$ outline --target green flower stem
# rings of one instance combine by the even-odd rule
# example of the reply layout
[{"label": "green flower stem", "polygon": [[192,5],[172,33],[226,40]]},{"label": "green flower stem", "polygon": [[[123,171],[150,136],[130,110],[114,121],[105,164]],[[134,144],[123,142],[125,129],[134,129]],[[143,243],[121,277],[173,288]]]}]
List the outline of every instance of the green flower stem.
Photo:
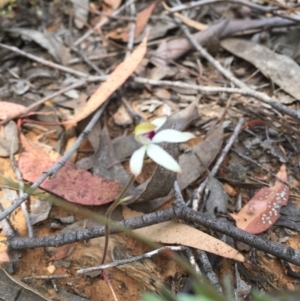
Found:
[{"label": "green flower stem", "polygon": [[[126,192],[132,184],[135,178],[134,175],[132,175],[127,183],[123,188],[119,195],[118,195],[114,201],[110,206],[107,211],[105,216],[106,220],[111,220],[111,215],[112,213],[116,208],[118,206],[124,202],[123,198]],[[109,239],[109,231],[110,233],[109,224],[107,223],[105,223],[105,241],[102,258],[101,265],[104,264],[107,254]]]}]

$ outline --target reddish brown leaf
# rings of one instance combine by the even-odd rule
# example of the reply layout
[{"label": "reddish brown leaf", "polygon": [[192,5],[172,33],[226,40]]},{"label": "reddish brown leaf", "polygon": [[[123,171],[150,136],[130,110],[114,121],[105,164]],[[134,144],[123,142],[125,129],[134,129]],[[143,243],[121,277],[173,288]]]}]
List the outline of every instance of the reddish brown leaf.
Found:
[{"label": "reddish brown leaf", "polygon": [[[101,205],[107,203],[114,201],[113,200],[121,190],[121,185],[114,181],[110,180],[91,174],[91,173],[77,167],[73,163],[67,162],[59,171],[55,178],[52,180],[47,179],[39,186],[42,188],[65,199],[69,202],[86,205]],[[49,159],[41,154],[37,156],[28,152],[23,152],[20,156],[19,163],[19,167],[23,175],[24,179],[30,182],[34,182],[39,178],[41,174],[54,165],[55,161]]]},{"label": "reddish brown leaf", "polygon": [[5,120],[13,116],[20,114],[25,110],[26,110],[26,107],[22,105],[10,102],[4,101],[0,101],[0,120]]},{"label": "reddish brown leaf", "polygon": [[69,255],[71,254],[74,249],[74,244],[67,244],[69,245],[65,245],[58,248],[57,251],[48,261],[55,261],[60,260],[65,258]]},{"label": "reddish brown leaf", "polygon": [[[184,15],[181,14],[177,12],[176,12],[172,14],[177,18],[181,20],[181,22],[182,22],[190,27],[194,28],[199,31],[203,31],[203,30],[207,29],[208,25],[204,24],[189,18]],[[162,2],[162,4],[165,9],[165,10],[169,11],[169,7],[167,6],[165,2]]]},{"label": "reddish brown leaf", "polygon": [[0,262],[9,262],[11,261],[7,252],[8,251],[2,251],[4,252],[0,252]]},{"label": "reddish brown leaf", "polygon": [[[157,4],[160,0],[156,1],[155,1],[143,10],[137,14],[136,20],[136,24],[134,36],[135,38],[139,36],[145,28],[148,22],[151,15]],[[123,41],[127,42],[129,39],[129,35],[130,27],[128,27],[124,29],[125,30],[121,33],[121,37]]]},{"label": "reddish brown leaf", "polygon": [[[246,231],[253,234],[257,234],[263,232],[269,228],[279,219],[280,215],[280,210],[281,206],[286,206],[288,201],[289,195],[289,187],[278,180],[276,180],[275,185],[269,188],[263,188],[257,192],[249,202],[236,214],[230,214],[233,219],[235,219],[237,227]],[[278,179],[287,182],[286,166],[283,164],[277,174]]]}]

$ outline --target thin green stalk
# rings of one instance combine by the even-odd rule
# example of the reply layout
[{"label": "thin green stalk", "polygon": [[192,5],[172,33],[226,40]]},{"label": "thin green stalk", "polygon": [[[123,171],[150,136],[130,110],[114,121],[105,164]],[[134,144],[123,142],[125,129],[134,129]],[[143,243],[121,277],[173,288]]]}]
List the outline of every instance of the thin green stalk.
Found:
[{"label": "thin green stalk", "polygon": [[[120,193],[116,198],[115,200],[110,206],[107,211],[105,216],[106,220],[111,220],[111,216],[112,212],[116,209],[116,207],[124,202],[123,198],[125,194],[134,181],[135,177],[132,175],[129,180],[127,184],[125,185]],[[106,257],[108,248],[109,238],[109,231],[110,231],[108,223],[105,223],[105,241],[102,258],[101,265],[104,264]]]}]

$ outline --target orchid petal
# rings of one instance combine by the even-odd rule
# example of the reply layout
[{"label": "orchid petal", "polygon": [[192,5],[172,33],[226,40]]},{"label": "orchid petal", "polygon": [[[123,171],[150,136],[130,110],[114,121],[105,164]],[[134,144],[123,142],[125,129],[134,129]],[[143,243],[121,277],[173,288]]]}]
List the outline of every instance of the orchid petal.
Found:
[{"label": "orchid petal", "polygon": [[144,158],[146,151],[146,146],[142,146],[142,147],[135,151],[134,152],[131,157],[130,160],[130,169],[132,174],[136,177],[140,174],[142,169]]},{"label": "orchid petal", "polygon": [[152,121],[151,120],[151,124],[153,124],[154,125],[156,130],[157,130],[166,122],[167,118],[166,116],[162,116],[162,117],[157,118]]},{"label": "orchid petal", "polygon": [[155,130],[156,128],[156,126],[154,124],[150,123],[142,123],[138,125],[137,125],[134,130],[135,135],[139,135],[146,134]]},{"label": "orchid petal", "polygon": [[172,129],[168,129],[160,131],[156,134],[155,135],[152,140],[153,143],[167,142],[174,143],[178,143],[185,142],[191,139],[195,138],[195,137],[192,133],[186,132],[182,132]]},{"label": "orchid petal", "polygon": [[148,137],[147,137],[143,135],[135,135],[135,140],[141,144],[146,145],[152,142],[151,141]]},{"label": "orchid petal", "polygon": [[147,147],[147,154],[153,161],[167,169],[168,169],[175,172],[181,172],[181,169],[179,165],[173,157],[159,146],[154,144],[149,144]]}]

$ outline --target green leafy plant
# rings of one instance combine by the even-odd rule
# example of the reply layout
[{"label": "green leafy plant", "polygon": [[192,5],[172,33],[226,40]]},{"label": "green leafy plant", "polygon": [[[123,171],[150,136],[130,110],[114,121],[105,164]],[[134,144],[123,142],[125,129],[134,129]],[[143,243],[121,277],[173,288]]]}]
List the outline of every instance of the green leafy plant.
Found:
[{"label": "green leafy plant", "polygon": [[[142,296],[141,301],[234,301],[238,300],[233,297],[233,289],[232,287],[225,289],[225,293],[221,294],[216,291],[215,288],[206,281],[202,283],[194,283],[193,287],[194,287],[195,294],[179,294],[175,295],[165,289],[162,289],[159,296],[153,293],[146,293]],[[246,301],[296,301],[300,299],[300,291],[279,291],[274,293],[273,295],[261,293],[256,290],[254,290]]]}]

